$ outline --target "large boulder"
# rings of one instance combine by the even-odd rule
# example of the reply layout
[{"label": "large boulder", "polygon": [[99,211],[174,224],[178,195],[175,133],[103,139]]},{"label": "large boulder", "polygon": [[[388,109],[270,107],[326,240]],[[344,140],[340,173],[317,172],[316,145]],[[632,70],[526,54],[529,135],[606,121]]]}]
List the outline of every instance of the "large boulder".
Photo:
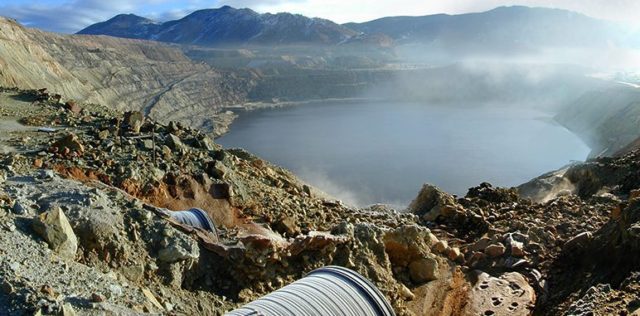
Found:
[{"label": "large boulder", "polygon": [[173,134],[169,134],[166,139],[166,144],[171,150],[181,152],[185,150],[185,146],[184,144],[179,137]]},{"label": "large boulder", "polygon": [[497,277],[493,277],[487,273],[476,271],[476,280],[468,295],[468,302],[462,315],[502,315],[527,316],[532,314],[532,309],[535,304],[536,298],[535,292],[524,277],[524,276],[516,272],[505,273]]},{"label": "large boulder", "polygon": [[410,278],[414,282],[419,284],[422,283],[438,279],[438,268],[439,270],[438,261],[434,257],[431,256],[412,261],[409,265]]},{"label": "large boulder", "polygon": [[435,221],[440,216],[447,216],[455,213],[456,211],[455,203],[456,204],[454,197],[444,192],[435,186],[428,184],[424,184],[418,195],[411,203],[408,208],[413,213],[417,215],[425,221]]},{"label": "large boulder", "polygon": [[33,225],[34,230],[41,236],[42,236],[52,249],[58,253],[62,257],[74,260],[78,246],[77,238],[67,218],[63,212],[59,207],[55,207],[52,209],[42,214],[34,220]]},{"label": "large boulder", "polygon": [[413,261],[425,258],[431,253],[431,246],[435,243],[433,239],[437,239],[427,228],[416,225],[407,225],[386,231],[383,237],[383,242],[390,261],[394,266],[407,267]]},{"label": "large boulder", "polygon": [[431,281],[439,278],[439,264],[436,256],[431,251],[431,247],[438,243],[437,239],[427,228],[416,225],[406,225],[388,231],[384,234],[383,239],[384,247],[394,271],[399,272],[403,271],[408,273],[409,278],[414,284],[419,284]]}]

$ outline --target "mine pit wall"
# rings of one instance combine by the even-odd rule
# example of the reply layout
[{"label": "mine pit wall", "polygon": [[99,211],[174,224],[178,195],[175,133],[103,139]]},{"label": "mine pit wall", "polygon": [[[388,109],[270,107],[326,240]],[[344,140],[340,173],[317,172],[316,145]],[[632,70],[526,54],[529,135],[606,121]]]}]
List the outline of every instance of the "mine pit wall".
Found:
[{"label": "mine pit wall", "polygon": [[561,124],[580,137],[592,150],[588,158],[592,158],[600,156],[613,156],[640,137],[640,89],[620,84],[609,84],[601,88],[586,93],[561,111],[554,118]]},{"label": "mine pit wall", "polygon": [[214,115],[225,105],[244,103],[252,79],[251,74],[241,74],[217,70],[206,64],[193,62],[176,47],[156,42],[99,36],[61,35],[23,27],[14,21],[0,17],[0,86],[27,89],[48,88],[50,93],[59,93],[70,99],[75,99],[83,103],[106,104],[120,110],[143,110],[152,117],[162,120],[181,120],[192,126],[203,127],[211,126]]}]

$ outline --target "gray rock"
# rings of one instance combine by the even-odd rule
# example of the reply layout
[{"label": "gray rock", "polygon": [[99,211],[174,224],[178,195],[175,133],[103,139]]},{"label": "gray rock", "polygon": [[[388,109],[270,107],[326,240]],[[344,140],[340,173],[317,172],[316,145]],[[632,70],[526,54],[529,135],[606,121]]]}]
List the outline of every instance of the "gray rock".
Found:
[{"label": "gray rock", "polygon": [[205,135],[205,136],[201,138],[198,142],[198,145],[202,148],[210,151],[215,150],[215,145],[212,139],[209,137]]},{"label": "gray rock", "polygon": [[226,167],[223,162],[219,161],[216,161],[212,162],[208,162],[206,171],[208,175],[214,178],[219,179],[223,179],[225,175],[226,174],[230,172],[229,168]]},{"label": "gray rock", "polygon": [[49,169],[45,170],[40,170],[39,178],[46,180],[50,180],[55,178],[55,172],[52,170]]},{"label": "gray rock", "polygon": [[175,151],[182,151],[185,149],[185,145],[184,145],[179,137],[175,135],[171,134],[169,134],[165,141],[167,146],[172,150]]},{"label": "gray rock", "polygon": [[19,215],[23,215],[27,213],[27,208],[20,202],[19,201],[15,201],[12,208],[12,212],[15,214]]},{"label": "gray rock", "polygon": [[181,129],[177,122],[175,121],[170,121],[167,127],[169,131],[169,132],[174,133],[179,132]]},{"label": "gray rock", "polygon": [[139,263],[131,266],[126,267],[122,267],[121,270],[122,275],[128,279],[129,280],[134,282],[138,282],[141,281],[144,276],[145,269],[143,264]]},{"label": "gray rock", "polygon": [[162,243],[167,245],[158,251],[158,260],[167,263],[171,263],[184,260],[191,259],[195,260],[199,258],[199,248],[197,242],[191,238],[181,233],[177,233],[167,239]]},{"label": "gray rock", "polygon": [[153,140],[149,139],[146,139],[142,141],[143,148],[147,150],[151,150],[155,147],[154,146]]},{"label": "gray rock", "polygon": [[109,286],[109,294],[111,298],[116,297],[122,296],[123,292],[122,286],[113,284]]},{"label": "gray rock", "polygon": [[34,230],[45,239],[45,241],[49,244],[50,248],[57,252],[61,257],[74,260],[78,246],[78,241],[64,213],[58,206],[53,209],[42,214],[34,220],[33,225]]}]

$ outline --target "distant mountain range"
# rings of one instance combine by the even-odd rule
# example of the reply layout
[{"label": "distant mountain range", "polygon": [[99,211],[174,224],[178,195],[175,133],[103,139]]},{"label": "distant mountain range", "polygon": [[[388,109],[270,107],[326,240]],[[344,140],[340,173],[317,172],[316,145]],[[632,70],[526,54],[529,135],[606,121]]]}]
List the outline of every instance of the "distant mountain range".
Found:
[{"label": "distant mountain range", "polygon": [[356,36],[358,32],[325,19],[315,18],[310,18],[300,15],[287,13],[269,14],[261,14],[249,9],[237,9],[227,6],[216,9],[208,9],[196,11],[178,20],[160,23],[132,14],[118,15],[107,21],[95,24],[81,30],[78,34],[106,35],[130,38],[154,40],[174,43],[207,46],[245,44],[293,44],[297,43],[336,44],[350,39]]},{"label": "distant mountain range", "polygon": [[395,45],[412,44],[428,45],[433,48],[462,50],[466,49],[495,51],[504,50],[509,52],[552,47],[605,47],[612,44],[623,45],[630,44],[632,35],[615,23],[597,19],[567,10],[518,6],[500,7],[486,12],[455,15],[442,14],[413,17],[406,16],[388,17],[362,23],[349,23],[341,25],[328,20],[287,13],[261,14],[249,9],[239,9],[226,6],[217,9],[209,9],[196,11],[178,20],[161,23],[131,14],[115,16],[110,20],[92,25],[82,30],[78,34],[106,35],[203,46],[244,45],[323,44],[334,45],[356,41],[363,43],[376,43],[392,41]]},{"label": "distant mountain range", "polygon": [[501,7],[485,12],[456,15],[441,14],[417,17],[387,17],[363,23],[350,23],[343,25],[357,31],[367,33],[383,33],[395,40],[397,44],[408,43],[416,43],[436,45],[443,48],[457,47],[502,49],[511,50],[524,50],[542,47],[602,47],[612,43],[623,43],[625,39],[624,29],[614,23],[589,17],[582,14],[566,10],[517,6]]}]

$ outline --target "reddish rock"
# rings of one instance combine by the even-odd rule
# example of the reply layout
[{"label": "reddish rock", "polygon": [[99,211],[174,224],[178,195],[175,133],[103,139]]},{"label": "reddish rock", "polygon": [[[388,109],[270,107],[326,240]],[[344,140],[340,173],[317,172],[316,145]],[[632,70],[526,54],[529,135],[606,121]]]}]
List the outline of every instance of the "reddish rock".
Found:
[{"label": "reddish rock", "polygon": [[487,237],[483,237],[480,239],[470,246],[469,246],[468,250],[473,251],[484,251],[484,249],[488,247],[491,243],[491,239]]},{"label": "reddish rock", "polygon": [[79,114],[82,110],[80,107],[75,101],[71,100],[67,102],[66,102],[64,106],[64,108],[75,114]]},{"label": "reddish rock", "polygon": [[38,158],[34,160],[33,165],[36,168],[41,168],[43,165],[43,160]]},{"label": "reddish rock", "polygon": [[300,234],[301,230],[297,224],[294,218],[284,215],[283,215],[273,225],[275,230],[280,233],[289,237],[294,237],[299,234]]},{"label": "reddish rock", "polygon": [[434,246],[434,250],[439,253],[443,253],[448,249],[448,245],[446,241],[444,240],[439,240]]},{"label": "reddish rock", "polygon": [[469,258],[466,262],[466,265],[472,267],[474,266],[486,258],[486,255],[484,253],[480,252],[473,252]]},{"label": "reddish rock", "polygon": [[447,257],[452,261],[456,261],[460,259],[461,257],[461,253],[459,248],[455,247],[452,247],[448,249],[447,253]]},{"label": "reddish rock", "polygon": [[485,252],[488,256],[493,258],[501,256],[505,253],[506,250],[504,245],[503,245],[499,243],[497,244],[492,244],[488,246],[485,248]]},{"label": "reddish rock", "polygon": [[82,155],[84,153],[85,149],[78,137],[74,134],[69,134],[56,142],[51,146],[50,151],[60,154],[64,156],[68,156],[74,153],[78,155]]},{"label": "reddish rock", "polygon": [[510,245],[510,248],[511,256],[516,257],[523,257],[525,256],[524,247],[523,243],[516,241],[512,241]]},{"label": "reddish rock", "polygon": [[106,301],[106,297],[105,296],[98,293],[92,293],[90,298],[91,302],[98,303],[100,303]]},{"label": "reddish rock", "polygon": [[46,294],[50,297],[54,297],[55,296],[55,292],[53,288],[50,285],[46,284],[41,287],[40,292]]}]

